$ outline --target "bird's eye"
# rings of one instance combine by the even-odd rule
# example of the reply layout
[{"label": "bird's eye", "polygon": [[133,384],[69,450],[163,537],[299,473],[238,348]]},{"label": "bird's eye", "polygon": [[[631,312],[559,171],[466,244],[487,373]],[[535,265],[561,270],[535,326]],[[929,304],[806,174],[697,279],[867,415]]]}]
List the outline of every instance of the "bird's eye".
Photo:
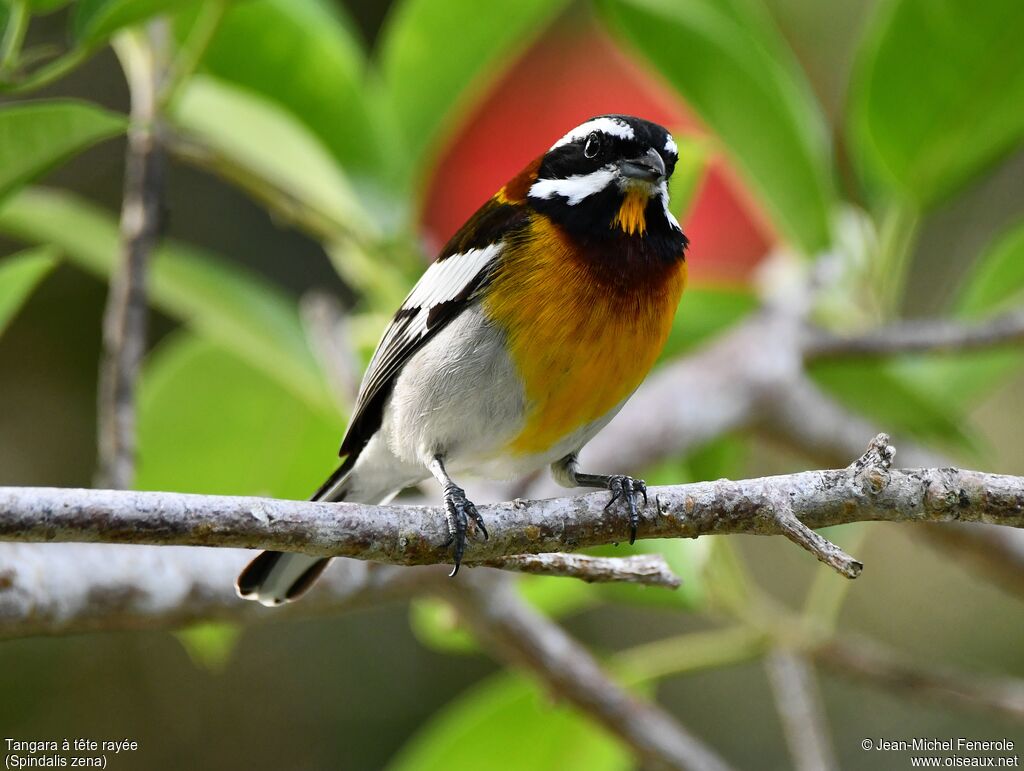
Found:
[{"label": "bird's eye", "polygon": [[600,150],[600,140],[597,133],[591,133],[587,138],[584,147],[584,154],[586,158],[591,159],[595,158],[598,154]]}]

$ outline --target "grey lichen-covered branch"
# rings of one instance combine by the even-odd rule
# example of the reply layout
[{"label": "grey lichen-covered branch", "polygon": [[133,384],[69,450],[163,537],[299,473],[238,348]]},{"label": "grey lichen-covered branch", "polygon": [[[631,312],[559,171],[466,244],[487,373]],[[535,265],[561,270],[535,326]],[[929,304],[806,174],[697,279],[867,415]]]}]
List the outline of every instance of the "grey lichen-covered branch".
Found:
[{"label": "grey lichen-covered branch", "polygon": [[[445,520],[440,507],[381,506],[171,493],[10,487],[0,489],[0,539],[29,542],[89,542],[265,548],[347,557],[401,565],[436,564],[448,560]],[[858,521],[930,522],[969,521],[1024,527],[1024,478],[948,468],[888,469],[892,454],[887,437],[880,435],[861,459],[845,469],[813,471],[738,481],[722,480],[649,489],[650,504],[642,509],[641,535],[648,538],[694,537],[711,534],[742,533],[766,535],[784,534],[811,550],[820,559],[853,578],[852,559],[817,535],[808,536],[803,530]],[[466,564],[481,564],[512,555],[567,551],[625,541],[630,531],[625,507],[606,507],[609,494],[602,492],[576,497],[480,505],[492,537],[473,544]]]}]

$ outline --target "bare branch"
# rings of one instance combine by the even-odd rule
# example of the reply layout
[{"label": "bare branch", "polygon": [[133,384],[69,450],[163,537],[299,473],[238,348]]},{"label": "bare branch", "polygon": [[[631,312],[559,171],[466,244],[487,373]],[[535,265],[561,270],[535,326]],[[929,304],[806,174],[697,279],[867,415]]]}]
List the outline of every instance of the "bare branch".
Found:
[{"label": "bare branch", "polygon": [[304,601],[271,612],[238,599],[233,590],[234,579],[253,554],[244,550],[68,543],[34,544],[0,543],[0,638],[77,633],[99,630],[171,629],[199,620],[221,619],[249,623],[276,621],[334,613],[412,596],[425,588],[424,578],[433,573],[444,577],[444,568],[399,568],[352,560],[336,560]]},{"label": "bare branch", "polygon": [[[448,536],[443,511],[438,507],[365,505],[171,493],[0,487],[0,540],[41,541],[83,541],[267,548],[329,556],[347,556],[395,564],[434,564],[446,561]],[[768,535],[788,532],[775,518],[763,516],[779,500],[788,500],[794,516],[810,528],[868,520],[928,522],[973,521],[1024,527],[1024,478],[953,469],[891,470],[882,490],[866,484],[855,466],[846,469],[817,471],[739,481],[724,480],[650,489],[653,505],[642,510],[641,533],[647,538],[694,537],[705,534],[742,533]],[[607,492],[528,502],[518,501],[478,506],[491,531],[490,541],[474,543],[467,564],[478,564],[504,556],[570,550],[625,541],[629,531],[628,512],[617,506],[605,511]]]},{"label": "bare branch", "polygon": [[850,556],[837,546],[815,532],[801,522],[795,515],[789,502],[780,495],[770,495],[765,510],[766,514],[774,523],[786,538],[809,551],[819,560],[847,578],[853,579],[858,577],[863,569],[863,564]]},{"label": "bare branch", "polygon": [[901,692],[910,697],[957,705],[966,708],[984,710],[1019,721],[1024,721],[1024,681],[1017,679],[989,677],[921,667],[869,640],[861,638],[829,641],[809,652],[815,659],[839,674],[853,676],[875,685]]},{"label": "bare branch", "polygon": [[563,699],[594,718],[633,749],[642,760],[656,768],[691,769],[702,771],[724,771],[730,767],[715,753],[659,707],[634,697],[608,677],[587,650],[556,625],[523,602],[508,583],[483,573],[473,573],[469,581],[441,582],[442,591],[486,646],[504,661],[533,673],[556,698]]},{"label": "bare branch", "polygon": [[676,589],[681,585],[681,580],[672,571],[661,554],[643,554],[620,558],[607,558],[559,553],[514,555],[482,563],[485,566],[531,574],[577,578],[589,583],[623,582]]},{"label": "bare branch", "polygon": [[164,72],[164,42],[156,38],[168,33],[164,22],[153,22],[146,38],[121,37],[117,46],[128,78],[131,101],[131,126],[129,130],[123,198],[120,225],[121,252],[118,265],[113,271],[103,322],[103,345],[98,392],[98,454],[97,485],[122,489],[130,487],[134,478],[135,456],[135,385],[146,342],[147,299],[146,286],[150,253],[159,237],[164,191],[164,155],[157,136],[157,97]]},{"label": "bare branch", "polygon": [[765,662],[787,743],[797,771],[825,771],[838,768],[813,672],[806,659],[797,653],[780,649],[769,654]]},{"label": "bare branch", "polygon": [[912,320],[849,337],[834,335],[820,330],[812,333],[804,346],[804,354],[808,359],[846,357],[876,357],[915,352],[950,353],[1024,343],[1024,310],[1015,310],[975,323],[944,319]]},{"label": "bare branch", "polygon": [[[863,436],[876,432],[877,428],[864,419],[851,413],[826,395],[806,377],[802,377],[778,394],[760,421],[761,428],[775,438],[821,462],[830,463],[841,462],[860,446]],[[951,556],[970,565],[978,573],[1018,596],[1024,596],[1024,533],[977,524],[952,522],[939,525],[928,525],[920,529],[921,536]],[[948,466],[950,461],[941,455],[909,442],[901,442],[901,458],[913,465]]]}]

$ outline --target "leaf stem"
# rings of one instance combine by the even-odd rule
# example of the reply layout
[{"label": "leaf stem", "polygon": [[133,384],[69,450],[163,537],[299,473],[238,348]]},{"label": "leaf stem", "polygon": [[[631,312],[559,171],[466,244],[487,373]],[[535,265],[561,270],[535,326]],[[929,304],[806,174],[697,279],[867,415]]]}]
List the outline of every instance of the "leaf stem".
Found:
[{"label": "leaf stem", "polygon": [[30,16],[27,0],[13,0],[10,4],[10,12],[0,45],[0,77],[6,76],[17,64],[27,29]]},{"label": "leaf stem", "polygon": [[158,111],[166,115],[171,109],[181,90],[195,72],[207,51],[221,24],[228,8],[228,0],[215,0],[202,4],[195,22],[173,61],[168,75],[162,87],[158,102]]},{"label": "leaf stem", "polygon": [[86,48],[74,48],[40,68],[20,82],[11,82],[5,79],[0,79],[0,91],[12,94],[27,93],[50,84],[64,76],[83,62],[94,53],[94,49]]},{"label": "leaf stem", "polygon": [[660,679],[670,675],[678,675],[727,666],[759,657],[769,649],[771,642],[769,635],[744,625],[738,625],[725,628],[684,634],[633,647],[612,658],[612,668],[630,683],[640,683]]},{"label": "leaf stem", "polygon": [[920,217],[918,210],[906,200],[901,200],[891,204],[882,215],[878,248],[875,263],[877,273],[876,282],[881,310],[887,319],[896,315],[905,293],[906,282],[913,255],[913,248],[916,242]]}]

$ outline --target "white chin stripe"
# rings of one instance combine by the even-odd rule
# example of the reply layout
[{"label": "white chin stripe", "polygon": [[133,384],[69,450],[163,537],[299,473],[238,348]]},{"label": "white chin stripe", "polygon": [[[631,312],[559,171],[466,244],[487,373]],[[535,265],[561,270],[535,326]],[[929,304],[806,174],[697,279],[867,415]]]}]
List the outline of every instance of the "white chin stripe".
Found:
[{"label": "white chin stripe", "polygon": [[678,148],[672,136],[669,134],[666,143],[664,147],[665,152],[670,154],[678,158]]},{"label": "white chin stripe", "polygon": [[549,199],[557,195],[566,198],[569,205],[576,205],[586,198],[604,189],[616,179],[616,173],[612,166],[607,166],[585,175],[576,175],[563,179],[539,179],[531,187],[528,193],[529,197],[541,199]]},{"label": "white chin stripe", "polygon": [[670,225],[679,232],[682,232],[678,221],[669,209],[669,196],[666,182],[660,182],[658,194],[662,202],[665,216]]},{"label": "white chin stripe", "polygon": [[612,118],[600,117],[587,122],[575,128],[560,139],[549,149],[552,150],[586,137],[593,132],[601,132],[608,135],[630,140],[635,138],[634,130],[627,124]]}]

